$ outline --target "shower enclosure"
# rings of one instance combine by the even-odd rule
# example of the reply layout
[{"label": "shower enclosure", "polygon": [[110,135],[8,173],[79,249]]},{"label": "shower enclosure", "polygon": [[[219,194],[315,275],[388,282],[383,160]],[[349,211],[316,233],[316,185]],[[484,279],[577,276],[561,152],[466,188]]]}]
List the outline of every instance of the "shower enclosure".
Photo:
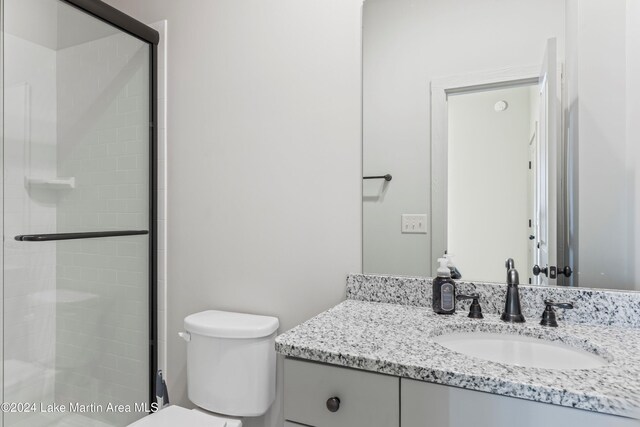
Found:
[{"label": "shower enclosure", "polygon": [[2,165],[2,220],[3,226],[2,265],[2,426],[124,426],[149,412],[156,366],[155,210],[156,72],[157,32],[97,0],[0,0],[1,14],[0,73]]}]

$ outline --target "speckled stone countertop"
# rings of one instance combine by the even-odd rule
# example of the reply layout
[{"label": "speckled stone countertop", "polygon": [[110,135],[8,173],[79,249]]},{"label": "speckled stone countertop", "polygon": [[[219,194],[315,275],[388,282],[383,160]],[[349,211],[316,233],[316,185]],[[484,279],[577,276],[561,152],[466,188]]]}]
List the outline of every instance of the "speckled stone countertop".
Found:
[{"label": "speckled stone countertop", "polygon": [[[451,316],[436,315],[429,307],[354,300],[347,300],[277,337],[276,348],[279,353],[288,356],[474,390],[610,414],[638,417],[640,405],[640,329],[614,326],[575,324],[562,322],[558,328],[545,328],[532,321],[517,325],[502,323],[495,314],[489,313],[481,320],[468,319],[464,309]],[[608,361],[607,365],[594,369],[557,370],[522,367],[483,360],[451,351],[433,341],[433,337],[444,333],[473,331],[517,334],[563,342],[599,355]]]},{"label": "speckled stone countertop", "polygon": [[[519,291],[523,314],[528,319],[539,319],[544,307],[544,299],[573,302],[574,310],[557,310],[558,319],[572,323],[640,328],[640,292],[636,292],[586,288],[574,288],[557,286],[519,285]],[[408,305],[430,307],[432,299],[432,279],[427,277],[406,277],[400,276],[351,274],[347,278],[346,294],[347,299]],[[479,293],[480,303],[484,313],[500,315],[504,307],[507,284],[457,281],[457,293]],[[460,309],[468,309],[470,301],[460,303]]]}]

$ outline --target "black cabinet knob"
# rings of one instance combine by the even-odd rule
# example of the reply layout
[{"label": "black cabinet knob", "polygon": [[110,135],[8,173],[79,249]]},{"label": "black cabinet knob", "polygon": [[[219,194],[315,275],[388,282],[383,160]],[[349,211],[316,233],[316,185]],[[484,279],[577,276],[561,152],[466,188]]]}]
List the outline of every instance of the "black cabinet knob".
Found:
[{"label": "black cabinet knob", "polygon": [[331,397],[326,401],[326,405],[327,409],[331,412],[336,412],[339,410],[340,406],[340,399],[337,397]]}]

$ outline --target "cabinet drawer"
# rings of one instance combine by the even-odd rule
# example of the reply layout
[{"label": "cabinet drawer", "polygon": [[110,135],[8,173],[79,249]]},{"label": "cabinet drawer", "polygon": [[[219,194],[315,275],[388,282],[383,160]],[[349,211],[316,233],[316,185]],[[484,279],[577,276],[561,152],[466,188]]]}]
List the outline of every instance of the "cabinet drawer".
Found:
[{"label": "cabinet drawer", "polygon": [[459,427],[480,426],[503,427],[575,426],[588,427],[638,427],[637,421],[627,418],[509,397],[482,392],[406,379],[401,379],[402,405],[402,427],[431,427],[438,426]]},{"label": "cabinet drawer", "polygon": [[[399,378],[391,376],[291,359],[284,359],[284,415],[287,420],[317,427],[399,427]],[[327,407],[327,401],[332,398],[340,399],[336,412],[331,412]]]}]

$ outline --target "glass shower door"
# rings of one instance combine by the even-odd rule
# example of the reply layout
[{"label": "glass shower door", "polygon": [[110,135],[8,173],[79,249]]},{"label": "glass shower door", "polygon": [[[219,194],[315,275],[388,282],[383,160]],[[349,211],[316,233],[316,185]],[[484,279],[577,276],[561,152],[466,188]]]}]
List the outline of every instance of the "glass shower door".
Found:
[{"label": "glass shower door", "polygon": [[4,0],[3,26],[4,91],[3,168],[4,233],[3,256],[3,401],[15,406],[3,414],[4,426],[123,426],[141,417],[148,411],[150,375],[149,333],[150,314],[149,245],[150,215],[150,48],[149,44],[61,0]]}]

